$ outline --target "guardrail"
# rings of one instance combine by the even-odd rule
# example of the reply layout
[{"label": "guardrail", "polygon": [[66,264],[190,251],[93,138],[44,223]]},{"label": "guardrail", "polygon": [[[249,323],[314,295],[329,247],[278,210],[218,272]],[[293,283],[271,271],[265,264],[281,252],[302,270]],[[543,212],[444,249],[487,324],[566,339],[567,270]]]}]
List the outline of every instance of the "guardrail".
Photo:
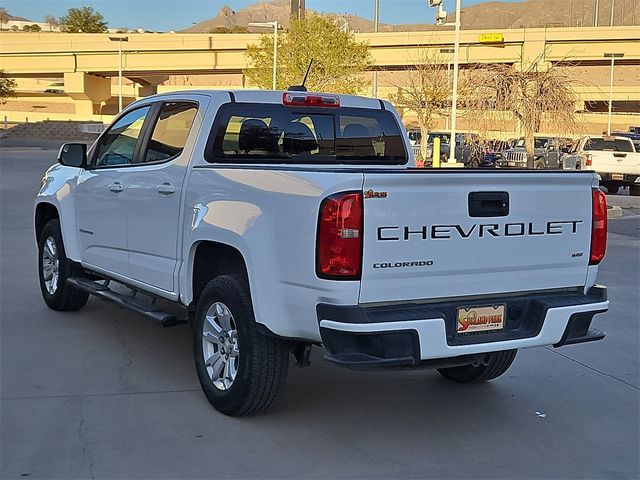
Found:
[{"label": "guardrail", "polygon": [[100,134],[108,127],[104,124],[97,123],[93,123],[91,124],[82,124],[80,127],[81,134],[82,133],[96,134]]}]

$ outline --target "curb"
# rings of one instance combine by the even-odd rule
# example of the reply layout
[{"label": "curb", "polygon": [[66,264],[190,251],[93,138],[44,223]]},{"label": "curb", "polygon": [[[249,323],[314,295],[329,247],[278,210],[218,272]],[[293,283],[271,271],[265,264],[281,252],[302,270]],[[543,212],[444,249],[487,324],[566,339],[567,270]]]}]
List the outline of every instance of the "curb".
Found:
[{"label": "curb", "polygon": [[640,208],[640,197],[635,196],[617,195],[607,195],[607,204],[610,206],[615,206],[623,208]]},{"label": "curb", "polygon": [[610,218],[615,218],[623,216],[623,212],[621,207],[619,206],[608,206],[608,213],[607,217]]}]

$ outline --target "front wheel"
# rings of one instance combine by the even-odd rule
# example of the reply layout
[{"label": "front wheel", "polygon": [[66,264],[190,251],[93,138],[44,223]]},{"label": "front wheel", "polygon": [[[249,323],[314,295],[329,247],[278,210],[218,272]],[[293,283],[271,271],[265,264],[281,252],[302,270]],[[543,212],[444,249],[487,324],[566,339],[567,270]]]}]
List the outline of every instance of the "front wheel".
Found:
[{"label": "front wheel", "polygon": [[39,283],[44,301],[51,309],[59,311],[71,311],[81,309],[86,303],[90,294],[81,291],[70,285],[67,281],[73,274],[76,267],[73,262],[66,257],[59,220],[53,218],[44,226],[38,242],[38,263]]},{"label": "front wheel", "polygon": [[279,339],[263,335],[257,329],[248,285],[245,278],[235,275],[224,275],[211,280],[204,289],[198,301],[193,331],[193,351],[198,378],[207,400],[219,411],[229,416],[240,416],[254,414],[267,410],[273,403],[285,384],[288,368],[288,343]]},{"label": "front wheel", "polygon": [[497,352],[487,353],[484,364],[476,366],[472,365],[467,365],[455,367],[441,368],[437,371],[447,379],[462,383],[478,383],[488,381],[497,378],[506,372],[513,362],[516,356],[517,350],[498,351]]}]

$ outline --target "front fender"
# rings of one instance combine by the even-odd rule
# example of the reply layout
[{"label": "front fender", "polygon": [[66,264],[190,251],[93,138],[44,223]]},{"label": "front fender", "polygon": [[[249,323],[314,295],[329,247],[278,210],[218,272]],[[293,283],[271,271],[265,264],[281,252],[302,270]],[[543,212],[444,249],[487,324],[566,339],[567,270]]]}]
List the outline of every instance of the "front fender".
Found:
[{"label": "front fender", "polygon": [[81,170],[80,168],[65,166],[58,164],[54,164],[45,173],[42,179],[42,183],[35,200],[34,214],[40,204],[45,203],[49,204],[56,208],[58,213],[65,250],[67,257],[78,262],[82,259],[76,233],[77,231],[75,205],[75,187],[77,182],[77,178]]}]

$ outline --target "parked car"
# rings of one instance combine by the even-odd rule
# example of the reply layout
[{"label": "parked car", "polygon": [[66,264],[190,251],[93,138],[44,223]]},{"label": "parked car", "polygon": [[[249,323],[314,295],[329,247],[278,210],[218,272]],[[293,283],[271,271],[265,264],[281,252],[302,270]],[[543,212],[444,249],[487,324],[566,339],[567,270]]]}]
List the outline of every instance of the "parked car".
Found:
[{"label": "parked car", "polygon": [[609,193],[617,193],[620,187],[629,187],[629,195],[640,196],[640,154],[636,148],[634,143],[630,138],[619,136],[587,136],[578,142],[571,153],[562,159],[564,169],[575,170],[594,170],[598,175],[601,185],[605,187]]},{"label": "parked car", "polygon": [[[560,159],[564,153],[569,152],[571,144],[571,139],[566,138],[534,137],[534,169],[555,169],[560,168]],[[503,151],[502,158],[497,162],[497,166],[503,168],[527,168],[528,156],[525,145],[525,141],[522,137],[516,143],[514,147]]]},{"label": "parked car", "polygon": [[44,91],[44,93],[62,94],[66,93],[65,92],[64,82],[52,82]]},{"label": "parked car", "polygon": [[421,140],[421,133],[420,129],[410,129],[406,131],[409,139],[409,141],[412,146],[419,145]]},{"label": "parked car", "polygon": [[[457,162],[462,163],[466,166],[471,167],[478,167],[482,161],[483,157],[483,152],[478,135],[470,133],[456,133],[455,157]],[[451,156],[451,151],[450,140],[451,136],[450,132],[433,131],[428,133],[427,142],[427,156],[426,163],[430,166],[433,155],[433,142],[435,138],[440,138],[440,156],[441,162],[447,162]]]},{"label": "parked car", "polygon": [[503,151],[509,148],[509,144],[508,141],[500,140],[491,140],[484,143],[484,156],[483,161],[480,165],[480,167],[486,167],[490,168],[495,167],[496,163],[502,160]]},{"label": "parked car", "polygon": [[607,201],[593,172],[481,172],[459,169],[433,171],[416,169],[399,115],[389,102],[355,96],[293,91],[200,91],[148,96],[126,107],[87,152],[85,143],[63,144],[56,164],[46,171],[35,204],[34,224],[38,250],[38,278],[43,299],[50,308],[60,311],[81,310],[90,294],[168,326],[185,323],[191,328],[195,370],[207,400],[226,415],[246,415],[266,410],[284,388],[291,352],[300,366],[308,365],[311,346],[323,346],[325,361],[355,369],[436,368],[445,378],[463,383],[491,381],[507,371],[520,348],[567,345],[603,339],[606,334],[590,327],[594,315],[608,310],[606,287],[594,285],[599,264],[606,252]]},{"label": "parked car", "polygon": [[628,130],[628,133],[640,134],[640,126],[630,126]]}]

